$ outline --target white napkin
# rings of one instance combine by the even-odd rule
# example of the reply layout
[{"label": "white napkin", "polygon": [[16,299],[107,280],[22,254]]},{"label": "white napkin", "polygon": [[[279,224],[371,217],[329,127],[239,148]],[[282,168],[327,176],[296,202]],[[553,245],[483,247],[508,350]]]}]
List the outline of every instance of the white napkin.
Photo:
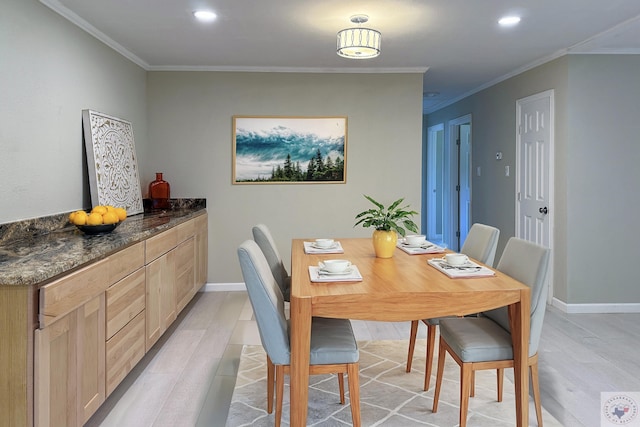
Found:
[{"label": "white napkin", "polygon": [[482,277],[495,276],[495,272],[487,267],[482,266],[470,260],[463,266],[457,267],[449,266],[443,258],[434,258],[429,260],[428,259],[428,264],[432,266],[448,276],[452,278],[463,278]]},{"label": "white napkin", "polygon": [[358,269],[355,265],[351,265],[349,272],[344,274],[323,274],[318,266],[309,266],[309,273],[311,282],[317,283],[318,282],[345,282],[362,281],[363,279]]},{"label": "white napkin", "polygon": [[334,241],[334,245],[328,248],[319,248],[314,246],[314,242],[310,242],[304,241],[304,249],[306,254],[323,254],[340,253],[344,253],[344,250],[339,241]]},{"label": "white napkin", "polygon": [[420,254],[425,254],[444,253],[446,248],[441,247],[430,242],[426,241],[419,247],[411,247],[406,244],[403,239],[399,239],[397,245],[398,248],[411,255]]}]

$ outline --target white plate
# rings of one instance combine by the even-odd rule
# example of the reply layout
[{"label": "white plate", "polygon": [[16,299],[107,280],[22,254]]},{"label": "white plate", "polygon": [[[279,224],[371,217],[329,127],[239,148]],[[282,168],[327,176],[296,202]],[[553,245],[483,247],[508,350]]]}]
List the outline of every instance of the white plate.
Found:
[{"label": "white plate", "polygon": [[446,268],[467,269],[480,269],[481,267],[470,263],[466,263],[458,265],[453,265],[449,264],[445,261],[443,261],[440,263],[442,267]]},{"label": "white plate", "polygon": [[[404,242],[403,241],[402,245],[409,248],[420,248],[424,245],[422,244],[414,245]],[[425,244],[424,246],[426,246]]]},{"label": "white plate", "polygon": [[319,246],[314,243],[312,243],[311,246],[312,247],[315,249],[322,250],[329,250],[334,249],[338,247],[338,245],[339,244],[335,243],[327,247],[323,247]]},{"label": "white plate", "polygon": [[350,267],[341,272],[331,272],[326,270],[320,269],[318,269],[318,272],[319,276],[330,275],[330,276],[343,275],[347,275],[352,273],[354,268]]}]

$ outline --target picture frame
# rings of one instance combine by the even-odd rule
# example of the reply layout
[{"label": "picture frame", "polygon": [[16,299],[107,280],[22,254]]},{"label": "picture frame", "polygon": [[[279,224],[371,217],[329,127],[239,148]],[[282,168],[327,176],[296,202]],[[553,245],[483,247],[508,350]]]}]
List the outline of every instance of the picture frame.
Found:
[{"label": "picture frame", "polygon": [[82,110],[82,117],[92,206],[103,205],[125,208],[130,216],[144,211],[139,176],[132,124],[125,120],[92,110]]},{"label": "picture frame", "polygon": [[232,184],[315,184],[323,183],[346,184],[347,148],[347,131],[348,125],[346,116],[252,116],[234,115],[233,120],[233,141]]}]

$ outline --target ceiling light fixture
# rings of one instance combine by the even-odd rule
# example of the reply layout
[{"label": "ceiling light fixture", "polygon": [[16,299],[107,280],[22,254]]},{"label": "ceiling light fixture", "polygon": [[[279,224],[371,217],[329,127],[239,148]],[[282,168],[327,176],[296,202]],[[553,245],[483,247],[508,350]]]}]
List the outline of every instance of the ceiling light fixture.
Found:
[{"label": "ceiling light fixture", "polygon": [[193,14],[199,21],[204,22],[209,22],[214,21],[217,17],[217,16],[214,12],[202,10],[197,10],[199,11],[194,11]]},{"label": "ceiling light fixture", "polygon": [[358,24],[358,27],[343,29],[337,33],[337,54],[343,57],[353,59],[365,59],[374,58],[380,55],[381,37],[381,33],[373,29],[361,27],[360,25],[368,21],[368,16],[364,15],[355,15],[350,18],[351,23]]},{"label": "ceiling light fixture", "polygon": [[501,26],[513,26],[518,24],[521,20],[522,19],[518,16],[506,16],[501,18],[498,22]]}]

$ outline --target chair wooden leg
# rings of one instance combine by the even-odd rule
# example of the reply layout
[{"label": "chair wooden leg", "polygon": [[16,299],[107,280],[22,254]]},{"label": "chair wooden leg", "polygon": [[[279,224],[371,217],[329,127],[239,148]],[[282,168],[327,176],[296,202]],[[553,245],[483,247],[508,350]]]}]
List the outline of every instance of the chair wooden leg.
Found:
[{"label": "chair wooden leg", "polygon": [[436,334],[437,326],[427,324],[427,331],[426,354],[425,379],[424,380],[424,391],[428,391],[429,389],[432,372],[433,359],[434,355]]},{"label": "chair wooden leg", "polygon": [[538,368],[537,360],[530,366],[531,376],[531,382],[532,384],[534,401],[538,426],[539,427],[543,427],[542,410],[541,406],[540,393],[539,383]]},{"label": "chair wooden leg", "polygon": [[338,380],[340,396],[340,402],[343,406],[345,403],[345,398],[344,381],[344,377],[343,373],[338,373]]},{"label": "chair wooden leg", "polygon": [[463,363],[461,367],[461,379],[460,402],[460,427],[466,427],[467,418],[471,384],[474,374],[471,364],[467,363]]},{"label": "chair wooden leg", "polygon": [[360,407],[359,384],[359,363],[348,364],[347,367],[348,382],[350,397],[350,401],[352,418],[352,422],[354,427],[361,427]]},{"label": "chair wooden leg", "polygon": [[503,382],[504,376],[504,369],[500,368],[496,370],[497,382],[497,401],[502,403],[503,399],[503,388],[504,380]]},{"label": "chair wooden leg", "polygon": [[470,394],[470,397],[475,397],[475,371],[471,373]]},{"label": "chair wooden leg", "polygon": [[284,381],[285,369],[283,365],[278,365],[275,367],[276,397],[275,427],[280,427],[281,423],[283,401],[284,387]]},{"label": "chair wooden leg", "polygon": [[411,328],[409,344],[407,362],[406,367],[406,371],[408,374],[411,370],[412,365],[412,361],[414,353],[416,339],[419,322],[419,320],[413,320],[411,323]]},{"label": "chair wooden leg", "polygon": [[273,411],[273,407],[274,389],[275,385],[274,380],[275,367],[268,355],[267,356],[267,411],[270,415]]},{"label": "chair wooden leg", "polygon": [[442,383],[443,373],[444,372],[445,356],[446,351],[443,345],[443,341],[441,337],[440,342],[438,360],[438,364],[436,380],[436,386],[434,394],[432,410],[433,413],[436,413],[438,408],[439,396]]}]

